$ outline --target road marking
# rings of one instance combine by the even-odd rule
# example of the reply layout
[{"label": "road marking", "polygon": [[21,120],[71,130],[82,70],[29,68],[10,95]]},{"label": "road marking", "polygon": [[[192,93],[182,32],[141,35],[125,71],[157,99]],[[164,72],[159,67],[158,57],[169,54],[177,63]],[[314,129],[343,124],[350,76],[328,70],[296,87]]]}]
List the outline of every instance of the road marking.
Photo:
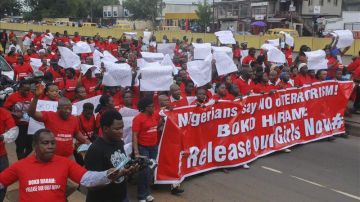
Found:
[{"label": "road marking", "polygon": [[296,176],[290,175],[292,177],[305,182],[312,184],[316,186],[318,186],[324,188],[325,188],[325,186],[317,183],[316,182],[312,182],[312,181],[301,178]]},{"label": "road marking", "polygon": [[269,167],[261,166],[262,168],[276,173],[282,174],[282,171],[277,170]]},{"label": "road marking", "polygon": [[351,198],[353,198],[360,201],[360,197],[358,196],[357,196],[344,192],[334,189],[331,188],[332,191],[342,194]]}]

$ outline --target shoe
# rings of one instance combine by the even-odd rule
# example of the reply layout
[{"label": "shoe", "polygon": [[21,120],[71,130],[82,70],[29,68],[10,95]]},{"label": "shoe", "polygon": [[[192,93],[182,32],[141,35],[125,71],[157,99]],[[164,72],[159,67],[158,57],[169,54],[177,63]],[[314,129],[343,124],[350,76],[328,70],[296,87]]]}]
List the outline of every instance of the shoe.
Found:
[{"label": "shoe", "polygon": [[178,194],[182,193],[185,191],[179,187],[173,187],[175,188],[171,188],[171,194],[175,195]]},{"label": "shoe", "polygon": [[249,169],[251,167],[247,164],[244,164],[243,167],[245,169]]},{"label": "shoe", "polygon": [[155,198],[153,196],[149,195],[146,197],[146,202],[150,202],[154,201]]},{"label": "shoe", "polygon": [[229,170],[227,169],[222,169],[223,172],[227,174],[229,173]]},{"label": "shoe", "polygon": [[292,151],[289,149],[285,149],[284,152],[286,153],[290,153]]},{"label": "shoe", "polygon": [[139,202],[146,202],[146,200],[139,200]]}]

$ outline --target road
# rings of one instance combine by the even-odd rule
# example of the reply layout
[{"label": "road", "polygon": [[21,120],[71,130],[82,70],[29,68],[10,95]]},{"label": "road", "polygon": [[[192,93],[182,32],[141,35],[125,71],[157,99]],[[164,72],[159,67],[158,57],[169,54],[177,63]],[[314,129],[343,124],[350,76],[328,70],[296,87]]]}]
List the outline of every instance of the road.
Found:
[{"label": "road", "polygon": [[[172,201],[170,202],[190,201],[203,202],[201,201],[228,202],[246,201],[293,202],[314,201],[343,202],[360,201],[360,137],[351,136],[347,139],[338,137],[335,141],[319,141],[293,148],[291,153],[287,153],[279,152],[269,156],[261,158],[250,164],[251,168],[247,170],[242,168],[238,168],[230,169],[230,173],[225,173],[220,170],[213,171],[188,178],[181,184],[185,191],[181,196],[174,196],[169,193],[169,186],[163,185],[152,191],[156,201]],[[84,194],[77,192],[68,198],[70,202],[81,202],[85,200]],[[135,183],[129,183],[129,194],[131,201],[136,201],[136,187]],[[14,161],[14,145],[10,145],[8,149],[11,161]],[[13,198],[14,193],[9,195],[8,198]],[[12,186],[9,190],[13,190],[16,186]]]}]

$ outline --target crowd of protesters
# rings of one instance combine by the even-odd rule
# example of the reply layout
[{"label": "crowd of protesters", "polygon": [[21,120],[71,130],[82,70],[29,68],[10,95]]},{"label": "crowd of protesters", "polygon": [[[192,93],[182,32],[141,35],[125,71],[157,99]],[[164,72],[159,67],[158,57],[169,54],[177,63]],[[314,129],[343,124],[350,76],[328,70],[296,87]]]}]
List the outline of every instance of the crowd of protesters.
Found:
[{"label": "crowd of protesters", "polygon": [[[84,37],[76,33],[71,37],[65,30],[63,34],[55,33],[51,43],[47,45],[43,43],[43,38],[50,35],[49,29],[42,33],[34,33],[31,29],[22,39],[29,38],[32,42],[29,46],[17,44],[15,33],[0,32],[0,39],[3,51],[1,54],[14,70],[15,78],[9,78],[0,73],[0,90],[16,85],[16,91],[7,97],[0,108],[0,171],[6,170],[0,174],[0,183],[5,187],[17,180],[20,180],[20,201],[35,201],[44,196],[49,201],[54,197],[44,191],[28,191],[26,182],[21,178],[31,179],[22,169],[38,170],[37,174],[32,172],[28,175],[38,175],[37,179],[51,177],[39,174],[42,172],[63,173],[60,195],[65,193],[67,177],[84,186],[91,187],[102,183],[85,184],[86,170],[101,172],[116,167],[111,159],[125,154],[122,138],[124,124],[118,110],[125,108],[135,109],[140,112],[134,119],[132,125],[133,157],[145,156],[151,159],[156,159],[159,142],[164,125],[164,115],[162,111],[188,105],[202,105],[220,100],[234,100],[250,94],[272,94],[278,90],[294,87],[299,87],[326,80],[353,80],[360,83],[360,53],[349,65],[341,64],[341,58],[349,48],[341,50],[336,48],[337,39],[333,38],[331,44],[324,46],[328,67],[318,71],[308,70],[306,52],[311,50],[308,46],[302,45],[297,57],[293,59],[293,47],[287,45],[278,48],[286,55],[286,63],[279,65],[267,61],[266,50],[260,50],[259,55],[254,48],[248,48],[246,41],[232,45],[234,63],[238,66],[238,71],[219,77],[213,61],[212,81],[204,86],[195,86],[188,73],[186,64],[192,59],[193,49],[192,44],[193,38],[171,39],[176,45],[172,62],[179,69],[168,91],[156,92],[140,91],[135,81],[138,69],[137,61],[142,51],[157,52],[157,43],[170,43],[165,35],[161,41],[152,36],[149,43],[145,44],[142,37],[135,38],[122,35],[120,39],[110,36],[104,39],[98,35],[91,37]],[[63,46],[72,49],[72,44],[81,41],[87,42],[92,48],[101,52],[108,51],[120,62],[131,65],[133,76],[132,86],[128,87],[102,85],[102,78],[106,69],[103,64],[95,70],[90,69],[85,73],[73,68],[63,68],[58,63],[61,56],[58,47]],[[128,201],[125,176],[136,169],[132,168],[110,176],[105,186],[95,189],[89,189],[86,201]],[[153,201],[150,185],[152,174],[150,169],[145,169],[138,172],[138,200],[143,201]],[[99,95],[101,95],[98,107],[90,103],[84,103],[82,115],[76,116],[71,114],[73,103]],[[9,165],[4,143],[15,141],[18,161],[7,169]],[[57,112],[42,112],[36,111],[38,100],[58,101]],[[29,117],[44,123],[46,129],[39,131],[34,135],[28,135]],[[79,54],[82,64],[94,65],[92,53]],[[360,107],[360,98],[359,87],[354,89],[354,114]],[[43,65],[35,72],[30,63],[31,58],[41,59]],[[76,147],[80,145],[92,143],[85,156],[78,153]],[[171,188],[171,193],[178,194],[184,191],[175,183]],[[35,165],[37,161],[49,167]],[[246,56],[241,55],[245,50],[249,51]],[[7,190],[3,189],[0,201]],[[202,43],[202,39],[196,39],[196,43]],[[76,165],[67,159],[75,159]],[[62,200],[55,199],[52,201],[65,201],[64,197]],[[243,168],[250,168],[247,164]]]}]

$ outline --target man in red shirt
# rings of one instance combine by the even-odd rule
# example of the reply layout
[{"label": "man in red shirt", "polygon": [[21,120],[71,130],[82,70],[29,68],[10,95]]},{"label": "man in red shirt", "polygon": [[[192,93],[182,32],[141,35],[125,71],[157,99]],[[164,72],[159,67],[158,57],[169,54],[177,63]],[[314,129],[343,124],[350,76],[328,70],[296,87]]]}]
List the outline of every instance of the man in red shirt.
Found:
[{"label": "man in red shirt", "polygon": [[80,83],[85,89],[88,97],[92,97],[97,95],[97,88],[99,85],[98,81],[96,77],[92,77],[92,72],[90,68],[85,74],[84,76],[80,75],[79,79]]},{"label": "man in red shirt", "polygon": [[75,31],[74,36],[72,39],[73,42],[76,43],[82,40],[81,39],[81,38],[78,32],[76,32]]},{"label": "man in red shirt", "polygon": [[36,202],[41,201],[62,202],[66,202],[66,187],[68,178],[77,183],[89,188],[106,185],[133,171],[134,167],[127,169],[121,169],[113,168],[103,171],[88,171],[73,161],[63,157],[55,155],[56,143],[54,136],[48,129],[41,129],[34,134],[33,143],[35,154],[24,159],[16,162],[4,171],[0,173],[0,185],[3,189],[19,180],[19,202]]},{"label": "man in red shirt", "polygon": [[[11,114],[8,110],[2,107],[0,107],[0,172],[1,172],[6,169],[9,165],[9,163],[5,146],[5,142],[8,143],[15,141],[19,131]],[[2,189],[1,191],[0,189],[0,201],[3,201],[5,197],[6,191],[6,189]]]},{"label": "man in red shirt", "polygon": [[233,81],[233,83],[237,85],[239,89],[242,96],[248,95],[252,93],[253,93],[254,84],[251,78],[252,72],[252,70],[251,69],[247,67],[248,68],[243,68],[243,69],[239,78]]},{"label": "man in red shirt", "polygon": [[255,61],[256,61],[255,54],[256,52],[254,48],[249,48],[249,54],[245,57],[244,58],[242,61],[242,65],[245,66],[249,66],[250,64],[250,62]]},{"label": "man in red shirt", "polygon": [[18,61],[14,68],[14,72],[16,80],[21,80],[25,78],[25,77],[29,77],[33,72],[33,70],[29,63],[24,63],[24,59],[23,56],[19,55],[17,59]]},{"label": "man in red shirt", "polygon": [[90,141],[86,139],[80,131],[77,119],[75,116],[71,115],[72,109],[72,105],[69,99],[63,97],[59,99],[58,103],[57,112],[37,112],[36,108],[39,97],[43,94],[44,90],[44,86],[38,85],[35,92],[35,95],[30,105],[28,112],[29,116],[40,122],[43,122],[46,128],[47,128],[54,134],[57,144],[55,154],[66,157],[70,157],[73,153],[74,148],[73,145],[73,139],[74,137],[82,143],[88,144]]},{"label": "man in red shirt", "polygon": [[174,108],[178,107],[187,106],[189,104],[186,97],[181,96],[181,92],[180,87],[176,84],[172,84],[170,87],[170,106]]},{"label": "man in red shirt", "polygon": [[33,95],[30,91],[30,83],[27,81],[21,81],[18,91],[10,95],[6,100],[3,106],[12,112],[14,119],[15,117],[16,124],[19,128],[19,135],[16,141],[16,150],[17,158],[20,159],[24,158],[32,152],[31,141],[32,143],[32,136],[27,134],[28,126],[29,122],[29,118],[27,114],[27,111]]},{"label": "man in red shirt", "polygon": [[348,68],[348,71],[352,72],[356,70],[358,68],[360,68],[360,52],[359,50],[359,55],[357,57],[353,58],[353,61],[349,64],[347,68]]},{"label": "man in red shirt", "polygon": [[298,65],[299,73],[294,79],[294,84],[296,87],[300,87],[306,84],[311,84],[313,80],[312,79],[308,74],[308,68],[306,63],[301,63]]}]

